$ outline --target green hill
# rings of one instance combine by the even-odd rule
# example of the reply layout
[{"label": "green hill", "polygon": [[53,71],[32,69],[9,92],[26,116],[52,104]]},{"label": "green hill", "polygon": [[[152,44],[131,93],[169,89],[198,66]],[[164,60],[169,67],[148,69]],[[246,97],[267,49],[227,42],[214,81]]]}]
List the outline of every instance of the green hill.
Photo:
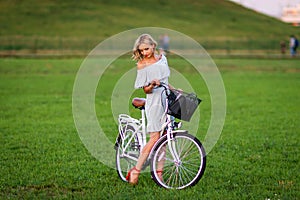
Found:
[{"label": "green hill", "polygon": [[299,29],[269,17],[257,13],[230,2],[222,0],[132,0],[129,1],[119,0],[110,1],[108,0],[94,0],[84,1],[66,0],[62,1],[54,0],[46,0],[42,1],[32,0],[20,1],[22,0],[0,0],[0,50],[45,49],[89,50],[105,38],[126,30],[135,28],[152,26],[172,29],[183,33],[192,37],[201,43],[206,49],[278,49],[279,41],[283,40],[287,41],[290,34],[299,34]]}]

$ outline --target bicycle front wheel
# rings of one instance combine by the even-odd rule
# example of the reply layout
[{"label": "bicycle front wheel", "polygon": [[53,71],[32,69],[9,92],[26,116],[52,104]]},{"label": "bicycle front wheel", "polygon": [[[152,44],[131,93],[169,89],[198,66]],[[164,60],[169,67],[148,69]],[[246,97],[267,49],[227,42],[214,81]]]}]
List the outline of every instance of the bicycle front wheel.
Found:
[{"label": "bicycle front wheel", "polygon": [[[151,175],[153,179],[159,186],[170,189],[182,189],[191,186],[195,186],[201,178],[204,172],[206,164],[206,154],[204,149],[200,141],[195,137],[191,135],[186,132],[179,132],[175,133],[173,139],[169,142],[172,142],[172,151],[169,147],[166,135],[154,148],[151,161]],[[174,153],[171,152],[174,150],[178,157],[174,159]]]}]

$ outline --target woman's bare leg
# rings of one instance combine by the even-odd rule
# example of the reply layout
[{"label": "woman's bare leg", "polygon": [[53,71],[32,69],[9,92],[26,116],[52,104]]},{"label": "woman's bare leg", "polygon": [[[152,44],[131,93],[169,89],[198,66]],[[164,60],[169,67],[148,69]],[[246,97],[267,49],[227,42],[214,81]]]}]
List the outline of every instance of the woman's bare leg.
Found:
[{"label": "woman's bare leg", "polygon": [[[160,132],[153,132],[151,133],[150,134],[150,138],[148,142],[142,150],[137,162],[136,167],[137,170],[141,170],[143,165],[147,159],[149,155],[151,150],[156,142],[157,142],[160,137]],[[138,179],[139,173],[134,173],[134,172],[129,176],[131,176],[130,181],[132,183],[136,183]]]}]

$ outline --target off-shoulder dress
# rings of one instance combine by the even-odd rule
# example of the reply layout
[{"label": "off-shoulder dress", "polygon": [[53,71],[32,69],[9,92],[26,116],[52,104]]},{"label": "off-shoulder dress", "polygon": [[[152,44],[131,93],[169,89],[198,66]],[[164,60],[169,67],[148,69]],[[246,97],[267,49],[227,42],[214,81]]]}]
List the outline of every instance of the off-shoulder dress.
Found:
[{"label": "off-shoulder dress", "polygon": [[[154,87],[151,94],[146,94],[146,103],[145,107],[147,122],[147,131],[148,133],[161,131],[162,125],[164,122],[164,117],[165,107],[163,103],[166,97],[163,91],[163,87]],[[137,69],[137,75],[135,83],[135,88],[141,88],[150,84],[152,80],[156,79],[160,80],[160,82],[168,85],[168,79],[170,75],[170,72],[168,64],[167,59],[163,54],[160,59],[156,62],[141,69]]]}]

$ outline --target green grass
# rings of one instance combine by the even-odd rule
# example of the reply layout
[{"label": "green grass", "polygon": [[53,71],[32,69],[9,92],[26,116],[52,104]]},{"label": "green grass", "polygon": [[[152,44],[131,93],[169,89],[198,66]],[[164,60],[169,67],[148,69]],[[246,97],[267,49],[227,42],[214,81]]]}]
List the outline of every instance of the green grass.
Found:
[{"label": "green grass", "polygon": [[64,1],[50,0],[41,1],[33,0],[20,1],[14,0],[2,0],[0,3],[0,32],[1,50],[15,50],[30,49],[34,51],[41,49],[58,49],[89,50],[95,46],[101,41],[120,32],[135,28],[144,27],[162,27],[172,29],[183,33],[193,38],[209,49],[268,49],[279,50],[279,42],[283,40],[287,41],[290,34],[298,35],[300,30],[273,18],[262,15],[227,1],[221,0],[191,0],[187,1],[179,0],[172,0],[163,1],[159,0],[129,1],[117,0],[113,1],[103,0],[94,0],[81,2],[69,0]]},{"label": "green grass", "polygon": [[[81,141],[75,127],[72,112],[72,90],[76,74],[82,59],[0,59],[0,152],[0,199],[70,199],[151,199],[155,197],[169,199],[299,199],[299,127],[299,60],[287,59],[214,59],[221,71],[227,93],[227,111],[226,122],[221,136],[217,144],[207,157],[207,168],[202,179],[195,187],[180,191],[171,191],[158,188],[151,179],[149,173],[142,174],[139,185],[134,188],[119,180],[115,171],[102,164],[90,154]],[[155,0],[135,1],[70,1],[2,0],[0,4],[0,50],[30,50],[32,54],[40,50],[90,50],[101,41],[117,33],[134,28],[152,26],[168,28],[178,31],[190,36],[202,44],[206,49],[243,50],[251,52],[258,49],[271,50],[279,50],[279,41],[283,40],[287,41],[290,34],[299,34],[299,30],[276,20],[253,12],[226,1],[217,0],[185,1],[180,0],[166,1]],[[106,72],[96,96],[97,115],[99,122],[104,123],[103,128],[112,142],[115,138],[117,127],[112,118],[109,104],[111,92],[116,81],[129,69],[134,65],[129,58],[119,58]],[[209,94],[204,83],[187,62],[172,56],[168,62],[189,79],[200,97],[204,100],[201,104],[201,122],[197,136],[203,141],[210,117],[210,108]],[[130,115],[139,116],[137,111],[130,108]],[[143,95],[140,91],[133,95]]]},{"label": "green grass", "polygon": [[[149,173],[141,174],[139,185],[134,188],[119,180],[115,170],[109,168],[102,164],[87,151],[81,141],[75,128],[72,113],[72,90],[76,74],[82,61],[81,59],[0,59],[0,117],[0,149],[1,153],[0,162],[0,199],[67,199],[71,198],[80,199],[152,199],[156,197],[164,199],[300,199],[299,182],[299,127],[299,96],[300,74],[298,60],[215,59],[215,61],[221,71],[227,93],[227,116],[223,131],[217,144],[207,157],[207,168],[203,177],[195,187],[180,191],[160,189],[151,179]],[[96,106],[99,121],[104,120],[107,124],[106,131],[110,131],[111,140],[116,136],[116,126],[110,116],[110,86],[127,70],[134,66],[133,62],[126,58],[119,58],[105,74],[104,79],[111,79],[102,91],[97,91]],[[200,88],[202,83],[198,84],[199,79],[184,61],[174,57],[169,60],[171,66],[183,66],[183,74],[187,75],[196,88],[200,97],[206,99],[208,95],[205,88]],[[207,127],[210,117],[210,101],[203,101],[200,106],[201,110],[200,135]]]}]

